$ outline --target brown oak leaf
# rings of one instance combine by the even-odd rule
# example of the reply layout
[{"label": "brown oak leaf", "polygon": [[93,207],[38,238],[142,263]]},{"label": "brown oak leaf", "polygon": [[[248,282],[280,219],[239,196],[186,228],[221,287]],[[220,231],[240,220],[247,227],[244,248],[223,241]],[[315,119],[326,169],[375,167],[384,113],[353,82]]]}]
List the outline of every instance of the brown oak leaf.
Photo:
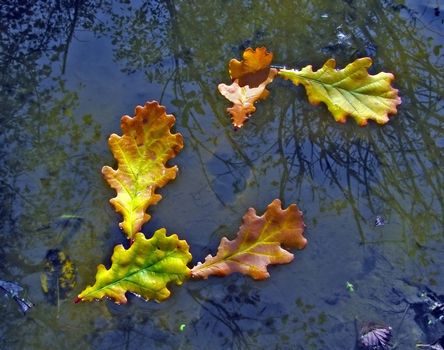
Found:
[{"label": "brown oak leaf", "polygon": [[229,72],[232,80],[238,80],[240,86],[248,85],[251,87],[257,87],[269,76],[270,66],[274,55],[264,47],[260,47],[255,49],[247,48],[244,52],[242,61],[238,61],[237,59],[231,59],[229,63]]},{"label": "brown oak leaf", "polygon": [[304,226],[302,215],[296,204],[292,204],[285,210],[281,209],[281,203],[280,199],[275,199],[268,207],[262,216],[257,216],[255,209],[250,208],[243,218],[243,223],[239,230],[237,237],[231,241],[223,237],[219,246],[216,256],[208,255],[203,263],[198,263],[191,271],[191,277],[205,279],[212,275],[225,276],[237,272],[248,275],[257,280],[268,278],[269,274],[266,267],[270,264],[283,264],[292,262],[294,255],[281,247],[303,249],[308,242],[303,235]]}]

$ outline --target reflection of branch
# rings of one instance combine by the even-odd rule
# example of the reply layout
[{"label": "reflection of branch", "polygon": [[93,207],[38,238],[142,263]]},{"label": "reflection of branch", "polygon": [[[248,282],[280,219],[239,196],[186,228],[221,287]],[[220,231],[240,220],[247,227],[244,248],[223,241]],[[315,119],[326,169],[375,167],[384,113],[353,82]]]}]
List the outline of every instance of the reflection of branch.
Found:
[{"label": "reflection of branch", "polygon": [[[246,341],[248,335],[243,333],[242,329],[235,320],[238,319],[245,319],[238,314],[234,316],[221,305],[211,300],[205,299],[196,291],[188,289],[189,293],[194,300],[206,311],[218,321],[224,325],[229,329],[232,334],[232,343],[236,342],[240,348],[244,348],[249,345]],[[214,312],[212,308],[206,306],[206,303],[208,303],[216,309],[217,313]],[[249,316],[244,318],[249,320]],[[204,302],[200,301],[203,299],[206,301]]]},{"label": "reflection of branch", "polygon": [[284,115],[285,117],[284,110],[283,110],[280,117],[277,137],[278,143],[278,152],[281,156],[283,170],[282,173],[280,183],[279,198],[285,198],[285,191],[286,187],[289,177],[289,170],[288,163],[286,158],[284,149],[285,149],[284,145],[283,144],[285,139],[283,134],[284,124]]},{"label": "reflection of branch", "polygon": [[[295,192],[300,194],[308,188],[314,197],[318,195],[325,206],[338,199],[336,192],[340,192],[353,215],[361,237],[361,241],[365,242],[364,229],[367,219],[362,212],[370,210],[374,214],[384,206],[400,216],[403,227],[402,238],[408,243],[406,231],[414,227],[417,240],[422,235],[431,236],[426,230],[417,229],[416,215],[423,214],[432,219],[429,227],[443,222],[444,212],[443,175],[437,169],[442,168],[442,147],[437,142],[444,131],[442,111],[443,107],[439,94],[442,89],[443,81],[439,57],[431,53],[432,48],[415,26],[393,9],[393,1],[378,2],[372,0],[371,10],[357,3],[351,11],[362,11],[366,25],[361,25],[354,39],[359,47],[370,43],[377,47],[382,44],[382,33],[390,33],[384,36],[384,54],[379,62],[386,67],[396,67],[396,76],[406,78],[396,82],[408,107],[400,109],[400,117],[396,117],[392,123],[382,128],[372,125],[358,131],[352,126],[339,127],[331,121],[314,122],[312,116],[319,118],[320,108],[311,113],[300,104],[279,101],[271,108],[281,108],[278,120],[268,130],[259,126],[254,130],[255,140],[239,137],[230,130],[228,118],[223,112],[215,93],[215,83],[201,74],[210,64],[216,71],[220,68],[217,58],[210,62],[212,55],[203,41],[196,42],[190,31],[202,24],[206,17],[196,13],[194,19],[187,16],[188,6],[181,7],[179,12],[173,0],[165,0],[162,7],[170,21],[156,24],[160,32],[169,34],[168,43],[160,42],[171,55],[173,75],[165,74],[164,92],[174,78],[173,89],[176,97],[185,100],[183,123],[197,152],[204,177],[210,188],[214,186],[212,175],[207,171],[206,152],[223,164],[222,173],[238,178],[245,169],[249,171],[255,183],[260,183],[260,174],[265,174],[270,167],[275,167],[279,182],[279,194],[283,198],[291,188],[295,187]],[[229,143],[234,155],[227,159],[213,150],[211,138],[193,111],[194,103],[206,104],[223,130],[216,137]],[[351,28],[356,28],[355,17],[344,14],[344,22]],[[200,97],[187,98],[192,83]],[[187,51],[195,54],[195,60],[186,55]],[[223,203],[222,198],[212,189],[218,201]],[[227,24],[222,20],[213,26],[221,26]],[[264,27],[271,25],[265,17]]]},{"label": "reflection of branch", "polygon": [[19,190],[13,187],[13,186],[6,182],[2,179],[0,179],[0,181],[2,184],[2,185],[7,187],[16,195],[22,199],[22,200],[27,202],[31,207],[36,208],[36,205],[31,201],[29,201],[29,199],[22,195]]},{"label": "reflection of branch", "polygon": [[[83,1],[81,0],[75,0],[74,3],[74,12],[73,17],[69,26],[68,36],[66,42],[64,46],[64,51],[62,63],[62,72],[60,73],[64,74],[66,66],[69,48],[70,45],[75,31],[78,19],[78,13],[80,5],[80,1]],[[70,10],[69,8],[68,11]]]},{"label": "reflection of branch", "polygon": [[166,89],[168,86],[173,77],[177,74],[178,67],[175,68],[175,69],[167,79],[165,82],[160,95],[159,100],[159,104],[162,104],[162,102]]},{"label": "reflection of branch", "polygon": [[[178,24],[176,11],[173,3],[169,0],[165,0],[170,16],[170,20],[172,27],[172,32],[173,38],[177,46],[175,52],[182,52],[182,44],[184,41],[181,34],[181,29]],[[221,122],[223,126],[226,118],[221,118],[220,113],[217,112],[216,104],[214,100],[214,96],[207,92],[213,90],[208,88],[200,75],[200,70],[195,67],[191,70],[197,73],[194,77],[196,82],[200,88],[200,90],[204,96],[204,98],[213,111],[213,112]],[[234,140],[230,131],[225,128],[224,131],[226,138],[232,147],[250,169],[253,177],[256,181],[256,177],[253,162],[246,154],[241,147]],[[175,87],[180,89],[184,96],[184,90],[182,86],[180,75],[176,75]],[[204,170],[204,175],[210,187],[212,187],[205,169]],[[221,160],[226,164],[230,162],[226,160],[223,160],[212,152],[209,152]],[[224,204],[219,195],[212,189],[219,201]],[[194,134],[188,124],[187,127],[191,135]],[[176,57],[175,59],[176,70],[179,65]],[[203,146],[203,143],[199,140],[197,143]],[[189,65],[193,65],[193,62],[188,62]],[[203,148],[209,151],[205,145]],[[199,153],[199,157],[202,164],[202,160]],[[199,123],[196,123],[200,128]],[[198,137],[193,139],[198,140]]]},{"label": "reflection of branch", "polygon": [[197,154],[200,162],[202,171],[207,182],[209,187],[217,199],[222,205],[224,207],[226,207],[226,203],[224,201],[214,189],[213,189],[210,178],[209,177],[207,172],[206,167],[203,161],[200,150],[196,147],[193,148],[197,151]]}]

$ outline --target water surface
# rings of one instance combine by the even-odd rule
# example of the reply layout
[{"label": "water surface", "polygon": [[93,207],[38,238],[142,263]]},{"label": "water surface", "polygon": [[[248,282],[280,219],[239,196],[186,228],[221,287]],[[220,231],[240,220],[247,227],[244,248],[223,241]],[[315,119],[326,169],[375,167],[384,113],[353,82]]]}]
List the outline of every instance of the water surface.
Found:
[{"label": "water surface", "polygon": [[[444,329],[438,324],[425,331],[419,327],[410,304],[424,285],[444,295],[443,263],[444,169],[443,61],[443,3],[439,1],[319,1],[99,1],[70,1],[4,2],[1,6],[1,137],[0,142],[1,192],[0,279],[19,283],[36,306],[24,316],[8,298],[1,302],[0,348],[11,349],[142,349],[353,349],[355,341],[355,320],[392,325],[396,349],[413,349],[417,343],[431,342],[444,334]],[[120,220],[107,201],[115,195],[103,181],[100,170],[103,165],[115,165],[106,143],[110,133],[120,133],[120,117],[149,100],[159,100],[176,118],[176,130],[184,135],[185,148],[173,162],[181,168],[177,179],[160,191],[164,199],[149,210],[153,219],[142,228],[147,236],[162,226],[189,242],[195,263],[215,250],[222,236],[234,237],[246,208],[255,207],[260,214],[274,198],[280,198],[286,206],[296,202],[304,213],[309,244],[290,264],[270,268],[271,278],[260,283],[239,275],[189,283],[173,288],[172,298],[160,304],[130,298],[129,304],[121,307],[109,302],[73,304],[74,297],[94,279],[96,265],[108,262],[114,245],[125,241],[117,225]],[[371,123],[363,129],[350,119],[346,124],[337,124],[324,106],[310,106],[303,89],[276,79],[269,95],[245,127],[235,133],[226,112],[227,102],[215,89],[220,82],[229,82],[227,65],[230,58],[237,57],[248,47],[265,46],[274,53],[274,63],[297,69],[311,63],[316,69],[332,56],[341,68],[358,57],[369,56],[375,61],[371,72],[392,71],[403,102],[397,115],[384,127]],[[57,248],[65,251],[77,267],[77,286],[57,306],[47,302],[39,284],[47,250]],[[62,215],[81,217],[81,225],[60,224]],[[375,216],[383,216],[386,225],[375,227]],[[354,285],[354,293],[346,289],[346,282]]]}]

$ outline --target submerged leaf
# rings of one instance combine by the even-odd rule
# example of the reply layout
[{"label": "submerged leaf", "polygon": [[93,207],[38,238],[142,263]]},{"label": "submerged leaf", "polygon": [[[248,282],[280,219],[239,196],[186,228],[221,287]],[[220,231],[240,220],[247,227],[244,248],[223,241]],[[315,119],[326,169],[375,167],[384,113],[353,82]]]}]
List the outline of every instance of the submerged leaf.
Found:
[{"label": "submerged leaf", "polygon": [[368,57],[356,60],[341,70],[335,70],[336,63],[334,59],[328,60],[321,69],[313,72],[311,64],[300,70],[289,70],[283,69],[279,71],[279,75],[290,80],[296,85],[304,84],[309,100],[313,104],[325,103],[337,122],[345,122],[348,115],[352,116],[360,126],[366,125],[369,118],[380,124],[388,123],[388,114],[393,114],[397,112],[397,107],[401,102],[397,90],[390,85],[394,77],[391,73],[381,72],[375,75],[369,75],[367,70],[372,64],[372,60]]},{"label": "submerged leaf", "polygon": [[281,264],[288,263],[293,260],[293,254],[282,248],[283,247],[303,249],[307,242],[303,235],[304,225],[301,212],[294,203],[282,211],[280,199],[275,199],[268,207],[264,214],[259,217],[254,209],[250,208],[243,218],[243,223],[239,230],[237,237],[232,242],[223,236],[216,256],[207,255],[204,263],[200,263],[191,270],[192,277],[205,279],[212,275],[224,276],[236,272],[248,275],[255,279],[264,279],[270,277],[266,267],[270,264]]},{"label": "submerged leaf", "polygon": [[170,130],[176,119],[171,115],[167,115],[164,107],[154,101],[135,108],[135,117],[123,116],[121,120],[122,136],[112,134],[109,139],[109,145],[118,163],[118,169],[115,170],[108,166],[103,167],[102,172],[109,185],[116,190],[117,196],[110,201],[117,211],[123,215],[123,221],[120,226],[129,239],[133,239],[134,235],[140,231],[142,225],[151,218],[146,212],[148,206],[155,204],[163,197],[155,193],[156,189],[162,187],[170,181],[175,179],[178,168],[175,166],[168,168],[165,165],[168,160],[176,156],[183,147],[182,134],[171,134]]},{"label": "submerged leaf", "polygon": [[378,325],[371,323],[362,328],[360,334],[358,341],[359,349],[366,350],[390,350],[390,340],[392,336],[392,328],[390,327]]},{"label": "submerged leaf", "polygon": [[251,89],[249,85],[244,86],[240,86],[237,81],[228,86],[225,84],[219,84],[218,88],[221,94],[234,104],[232,107],[227,108],[227,110],[231,115],[233,125],[237,128],[241,128],[252,113],[255,112],[256,108],[254,104],[257,100],[263,98],[264,92],[266,92],[266,86],[272,82],[277,73],[277,69],[270,69],[268,77],[257,87]]},{"label": "submerged leaf", "polygon": [[71,290],[75,287],[77,278],[75,266],[69,257],[62,251],[58,249],[49,249],[45,258],[44,271],[40,276],[41,286],[45,296],[45,299],[50,303],[57,306],[61,300],[66,298]]},{"label": "submerged leaf", "polygon": [[176,234],[166,236],[166,229],[159,229],[154,234],[152,238],[148,239],[140,232],[135,235],[133,244],[127,250],[121,245],[116,246],[111,258],[112,264],[108,270],[104,265],[98,265],[95,284],[86,288],[78,296],[77,301],[90,301],[107,297],[112,299],[118,304],[127,303],[126,292],[130,292],[146,300],[153,299],[157,301],[162,301],[170,296],[170,292],[167,287],[168,283],[173,282],[180,286],[189,276],[190,271],[187,265],[191,258],[188,244],[183,240],[179,240]]},{"label": "submerged leaf", "polygon": [[268,52],[264,46],[256,49],[248,48],[243,52],[243,60],[239,61],[235,59],[230,60],[229,65],[229,72],[233,82],[231,85],[219,84],[218,88],[221,94],[231,101],[234,105],[226,110],[232,115],[232,122],[235,128],[240,128],[256,109],[254,103],[260,99],[264,99],[268,96],[269,92],[265,87],[272,82],[277,73],[276,69],[270,67],[273,56],[272,52]]}]

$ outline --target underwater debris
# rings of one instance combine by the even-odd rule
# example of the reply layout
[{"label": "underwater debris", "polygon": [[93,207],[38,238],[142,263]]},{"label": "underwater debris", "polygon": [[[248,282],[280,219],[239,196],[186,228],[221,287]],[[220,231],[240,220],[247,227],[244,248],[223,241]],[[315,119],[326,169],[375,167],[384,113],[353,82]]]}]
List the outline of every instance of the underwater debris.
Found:
[{"label": "underwater debris", "polygon": [[375,219],[375,227],[382,226],[386,225],[385,224],[385,220],[383,216],[377,215]]},{"label": "underwater debris", "polygon": [[11,282],[0,280],[0,291],[2,291],[7,295],[8,295],[15,300],[19,307],[21,311],[25,314],[28,310],[34,306],[34,305],[30,300],[22,298],[18,295],[23,291],[23,288],[19,285],[13,282]]},{"label": "underwater debris", "polygon": [[431,344],[416,344],[416,348],[418,349],[433,350],[444,350],[444,336],[443,336]]},{"label": "underwater debris", "polygon": [[351,293],[353,293],[355,291],[354,286],[351,282],[347,281],[345,286],[347,290]]},{"label": "underwater debris", "polygon": [[418,294],[419,300],[415,300],[415,302],[410,303],[411,308],[414,310],[415,314],[414,320],[428,337],[428,340],[433,339],[432,336],[438,334],[444,330],[444,295],[439,295],[427,287],[423,286]]}]

